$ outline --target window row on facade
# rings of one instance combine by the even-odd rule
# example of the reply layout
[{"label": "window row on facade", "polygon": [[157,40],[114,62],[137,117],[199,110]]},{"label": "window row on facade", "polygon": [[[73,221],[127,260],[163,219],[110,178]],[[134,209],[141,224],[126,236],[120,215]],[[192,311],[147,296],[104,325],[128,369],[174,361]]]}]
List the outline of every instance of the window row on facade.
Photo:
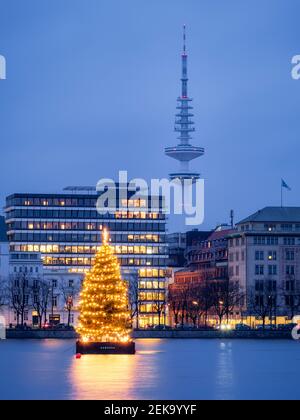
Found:
[{"label": "window row on facade", "polygon": [[[43,258],[43,262],[45,266],[85,266],[89,267],[94,263],[94,258],[90,257],[72,257],[50,256],[46,255],[41,258]],[[157,266],[166,267],[166,259],[162,258],[119,258],[119,261],[122,266]]]},{"label": "window row on facade", "polygon": [[233,238],[229,239],[229,246],[230,248],[235,247],[243,246],[245,245],[245,241],[246,241],[244,237],[242,238]]},{"label": "window row on facade", "polygon": [[149,292],[140,292],[139,295],[139,299],[144,302],[147,301],[165,301],[165,293]]},{"label": "window row on facade", "polygon": [[165,220],[165,214],[161,213],[138,212],[130,212],[126,211],[122,212],[107,212],[103,214],[99,214],[96,210],[48,210],[26,209],[16,209],[7,212],[7,220],[18,218],[46,219],[97,219],[95,220],[104,219],[134,219]]},{"label": "window row on facade", "polygon": [[[88,233],[89,232],[93,233],[97,232],[97,234],[102,231],[104,227],[102,223],[88,222],[85,223],[81,222],[37,222],[39,221],[32,222],[25,221],[21,222],[16,222],[8,224],[8,230],[12,231],[27,231],[28,234],[30,230],[38,231],[42,230],[57,231],[79,231]],[[164,242],[166,238],[165,235],[143,234],[122,234],[110,233],[110,237],[112,242]],[[124,230],[122,225],[117,226],[113,225],[108,229],[114,228],[114,232],[116,229]],[[126,228],[134,230],[135,226],[132,224],[128,223]]]},{"label": "window row on facade", "polygon": [[[278,291],[278,285],[276,280],[256,280],[255,283],[255,290],[257,293],[276,292]],[[291,293],[296,291],[296,281],[294,280],[288,280],[284,282],[284,291],[287,292],[291,292]]]},{"label": "window row on facade", "polygon": [[139,289],[142,290],[155,290],[159,289],[164,290],[165,288],[165,282],[163,281],[139,281]]},{"label": "window row on facade", "polygon": [[[278,257],[277,251],[267,251],[269,252],[261,251],[255,251],[255,261],[263,261],[267,258],[268,261],[277,261]],[[239,252],[229,254],[229,260],[230,262],[237,261],[244,261],[245,259],[245,254],[243,250],[240,254]],[[288,261],[294,261],[295,259],[295,251],[287,250],[286,250],[284,254],[284,258]]]},{"label": "window row on facade", "polygon": [[[13,252],[39,252],[43,254],[94,254],[101,248],[98,246],[93,246],[61,245],[48,245],[29,244],[25,245],[11,245],[10,250]],[[112,245],[113,250],[116,254],[137,255],[167,255],[167,248],[162,246],[140,246]]]},{"label": "window row on facade", "polygon": [[[138,288],[141,290],[159,290],[164,291],[165,289],[165,283],[164,281],[152,280],[143,281],[139,281]],[[57,289],[59,285],[57,280],[53,279],[52,281],[51,279],[51,286],[53,290]],[[68,285],[71,289],[74,285],[74,280],[68,280]]]},{"label": "window row on facade", "polygon": [[34,267],[22,266],[16,267],[18,266],[14,266],[13,271],[14,274],[19,273],[30,274],[34,274],[32,273],[38,274],[40,270],[39,271],[39,267]]},{"label": "window row on facade", "polygon": [[[144,304],[141,304],[140,307],[140,314],[148,314],[146,315],[153,314],[157,314],[158,312],[158,308],[156,304],[148,303]],[[156,323],[158,323],[157,320]]]},{"label": "window row on facade", "polygon": [[252,227],[254,226],[249,224],[243,225],[241,225],[241,231],[246,232],[248,232],[255,229],[256,230],[258,229],[263,230],[267,232],[291,232],[295,231],[296,232],[300,232],[300,224],[298,223],[283,223],[279,224],[275,223],[267,223]]},{"label": "window row on facade", "polygon": [[255,268],[255,275],[260,276],[267,274],[271,276],[276,275],[278,275],[278,266],[276,265],[268,265],[267,267],[264,265],[256,265]]},{"label": "window row on facade", "polygon": [[215,259],[222,259],[227,258],[228,253],[227,250],[221,250],[213,253],[211,252],[190,252],[187,257],[190,260],[188,261],[193,261],[193,262],[210,260]]},{"label": "window row on facade", "polygon": [[[83,207],[92,208],[97,206],[98,196],[90,197],[68,197],[64,196],[60,197],[8,197],[6,201],[6,207],[13,207],[17,206],[26,207]],[[121,199],[121,201],[117,200],[117,204],[124,208],[148,208],[150,205],[152,208],[157,207],[161,207],[162,201],[159,197],[154,196],[147,199],[140,198],[136,199]]]},{"label": "window row on facade", "polygon": [[[98,200],[101,195],[75,196],[62,195],[60,196],[48,196],[11,196],[6,198],[6,207],[13,207],[17,206],[26,207],[62,207],[97,207]],[[155,195],[137,198],[133,199],[133,193],[129,194],[127,199],[119,198],[117,193],[117,203],[120,207],[129,208],[145,208],[151,206],[152,208],[157,207],[161,207],[163,203],[163,198]]]},{"label": "window row on facade", "polygon": [[245,253],[243,250],[240,254],[240,252],[232,253],[234,252],[229,253],[229,260],[230,262],[237,261],[237,262],[240,261],[245,261]]},{"label": "window row on facade", "polygon": [[264,261],[266,256],[269,261],[276,261],[277,259],[277,251],[268,251],[266,254],[265,251],[255,251],[255,260],[258,261]]},{"label": "window row on facade", "polygon": [[[264,261],[267,256],[267,258],[268,261],[276,261],[278,257],[277,252],[278,251],[269,251],[266,253],[263,251],[255,251],[255,260],[258,261]],[[286,260],[290,261],[294,261],[295,259],[295,251],[291,250],[285,250],[284,257]]]},{"label": "window row on facade", "polygon": [[[95,254],[100,248],[100,246],[84,245],[86,246],[78,245],[60,245],[38,244],[24,244],[20,245],[10,245],[10,252],[36,252],[44,254]],[[113,245],[114,248],[117,254],[146,254],[150,255],[154,254],[167,254],[167,247],[141,246],[135,246]]]},{"label": "window row on facade", "polygon": [[292,231],[300,232],[300,224],[287,223],[277,224],[274,223],[264,224],[264,229],[270,232],[282,231],[287,232],[294,232]]},{"label": "window row on facade", "polygon": [[[258,263],[255,267],[254,272],[256,276],[263,276],[267,275],[272,276],[277,276],[278,274],[278,266],[273,264],[266,266],[261,264],[260,266]],[[233,266],[229,267],[229,276],[231,277],[236,276],[240,276],[240,266],[236,265],[238,266]],[[294,275],[295,271],[295,270],[294,266],[287,266],[286,269],[286,275]]]},{"label": "window row on facade", "polygon": [[294,246],[298,243],[300,243],[300,238],[288,237],[283,237],[267,236],[269,237],[261,236],[256,236],[258,237],[254,237],[254,245],[275,245]]},{"label": "window row on facade", "polygon": [[229,276],[231,277],[236,276],[236,277],[240,276],[240,266],[236,265],[238,266],[233,267],[235,266],[230,266],[229,269]]},{"label": "window row on facade", "polygon": [[[277,275],[278,273],[278,266],[276,265],[267,265],[269,266],[261,265],[256,265],[255,268],[255,275],[262,276],[266,274],[271,275]],[[295,275],[295,271],[296,269],[294,265],[286,265],[285,268],[285,274],[288,276],[293,276]]]},{"label": "window row on facade", "polygon": [[[267,236],[254,236],[253,239],[253,244],[256,245],[270,245],[279,246],[277,245],[294,246],[300,243],[300,238],[290,237]],[[246,239],[244,238],[231,238],[229,241],[229,246],[231,247],[235,247],[244,246],[245,244]]]},{"label": "window row on facade", "polygon": [[[71,224],[71,225],[64,222],[60,224],[53,222],[48,222],[44,224],[38,224],[41,222],[36,222],[36,229],[32,223],[28,221],[24,221],[22,222],[14,222],[8,224],[8,231],[15,230],[21,231],[24,230],[30,231],[28,230],[49,230],[53,231],[58,230],[69,230],[70,225],[74,231],[78,230],[83,231],[90,231],[94,230],[100,233],[105,228],[112,232],[121,231],[154,231],[165,232],[165,224],[163,223],[150,222],[146,223],[133,223],[129,222],[115,223],[105,223],[94,226],[91,221],[87,225],[76,222]],[[95,229],[91,228],[95,227]]]},{"label": "window row on facade", "polygon": [[[95,242],[102,243],[102,237],[101,233],[98,234],[84,233],[31,233],[9,232],[8,234],[10,242],[72,242],[72,243],[76,242],[80,243],[89,242]],[[158,232],[157,227],[149,226],[154,228],[152,232]],[[148,231],[151,232],[150,228]]]}]

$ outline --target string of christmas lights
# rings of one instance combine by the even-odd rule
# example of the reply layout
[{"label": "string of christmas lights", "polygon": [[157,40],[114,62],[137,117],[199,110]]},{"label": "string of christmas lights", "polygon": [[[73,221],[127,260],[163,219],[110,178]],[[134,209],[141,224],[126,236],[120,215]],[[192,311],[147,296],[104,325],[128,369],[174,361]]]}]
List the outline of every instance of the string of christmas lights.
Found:
[{"label": "string of christmas lights", "polygon": [[103,243],[95,257],[95,261],[91,269],[86,275],[83,284],[83,288],[80,297],[80,302],[79,306],[80,310],[79,324],[77,330],[80,335],[82,342],[118,342],[125,343],[130,341],[130,333],[129,324],[130,314],[128,308],[128,291],[127,282],[121,278],[120,266],[113,249],[109,244],[109,233],[104,229],[103,236]]}]

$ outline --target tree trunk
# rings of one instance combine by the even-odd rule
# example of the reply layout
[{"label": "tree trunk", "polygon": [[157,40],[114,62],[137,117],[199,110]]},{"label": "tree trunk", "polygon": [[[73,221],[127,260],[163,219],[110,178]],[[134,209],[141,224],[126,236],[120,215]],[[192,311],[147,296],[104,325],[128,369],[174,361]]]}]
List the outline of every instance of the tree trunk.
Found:
[{"label": "tree trunk", "polygon": [[136,305],[137,310],[136,317],[136,328],[139,329],[139,304]]},{"label": "tree trunk", "polygon": [[184,322],[184,312],[182,312],[181,315],[181,324],[183,330]]}]

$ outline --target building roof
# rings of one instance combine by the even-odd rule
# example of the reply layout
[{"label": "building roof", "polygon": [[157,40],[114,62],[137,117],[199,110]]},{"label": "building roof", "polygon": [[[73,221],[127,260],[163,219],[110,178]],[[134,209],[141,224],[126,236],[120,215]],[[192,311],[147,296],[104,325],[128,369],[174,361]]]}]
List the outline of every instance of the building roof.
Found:
[{"label": "building roof", "polygon": [[213,241],[222,239],[226,239],[230,234],[234,233],[235,230],[233,229],[225,229],[223,230],[219,230],[215,231],[209,236],[207,240],[209,241]]},{"label": "building roof", "polygon": [[212,233],[212,231],[202,231],[195,230],[187,232],[187,246],[193,246],[198,244],[206,240]]},{"label": "building roof", "polygon": [[255,222],[259,223],[262,222],[268,223],[267,222],[291,223],[293,222],[300,223],[300,207],[265,207],[265,208],[255,213],[243,220],[237,224],[240,224]]},{"label": "building roof", "polygon": [[2,216],[0,216],[0,242],[8,242],[7,232],[7,228],[5,222],[5,218]]}]

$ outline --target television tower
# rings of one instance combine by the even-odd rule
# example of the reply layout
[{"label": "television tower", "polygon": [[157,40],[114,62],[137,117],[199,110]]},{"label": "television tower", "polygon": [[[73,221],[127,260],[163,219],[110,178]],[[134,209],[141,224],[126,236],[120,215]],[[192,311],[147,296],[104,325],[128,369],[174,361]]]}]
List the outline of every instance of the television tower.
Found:
[{"label": "television tower", "polygon": [[181,77],[182,89],[181,96],[177,99],[178,103],[175,125],[175,132],[179,133],[178,140],[181,140],[177,146],[165,148],[165,154],[170,157],[180,161],[180,170],[169,175],[171,180],[178,179],[182,181],[186,179],[196,180],[200,178],[200,173],[189,170],[189,162],[205,154],[204,148],[193,146],[188,142],[192,139],[190,134],[195,131],[194,123],[191,119],[194,115],[190,112],[193,108],[191,105],[192,100],[188,95],[188,85],[187,62],[188,56],[186,50],[186,27],[184,24],[183,31],[183,42],[182,63],[182,79]]}]

